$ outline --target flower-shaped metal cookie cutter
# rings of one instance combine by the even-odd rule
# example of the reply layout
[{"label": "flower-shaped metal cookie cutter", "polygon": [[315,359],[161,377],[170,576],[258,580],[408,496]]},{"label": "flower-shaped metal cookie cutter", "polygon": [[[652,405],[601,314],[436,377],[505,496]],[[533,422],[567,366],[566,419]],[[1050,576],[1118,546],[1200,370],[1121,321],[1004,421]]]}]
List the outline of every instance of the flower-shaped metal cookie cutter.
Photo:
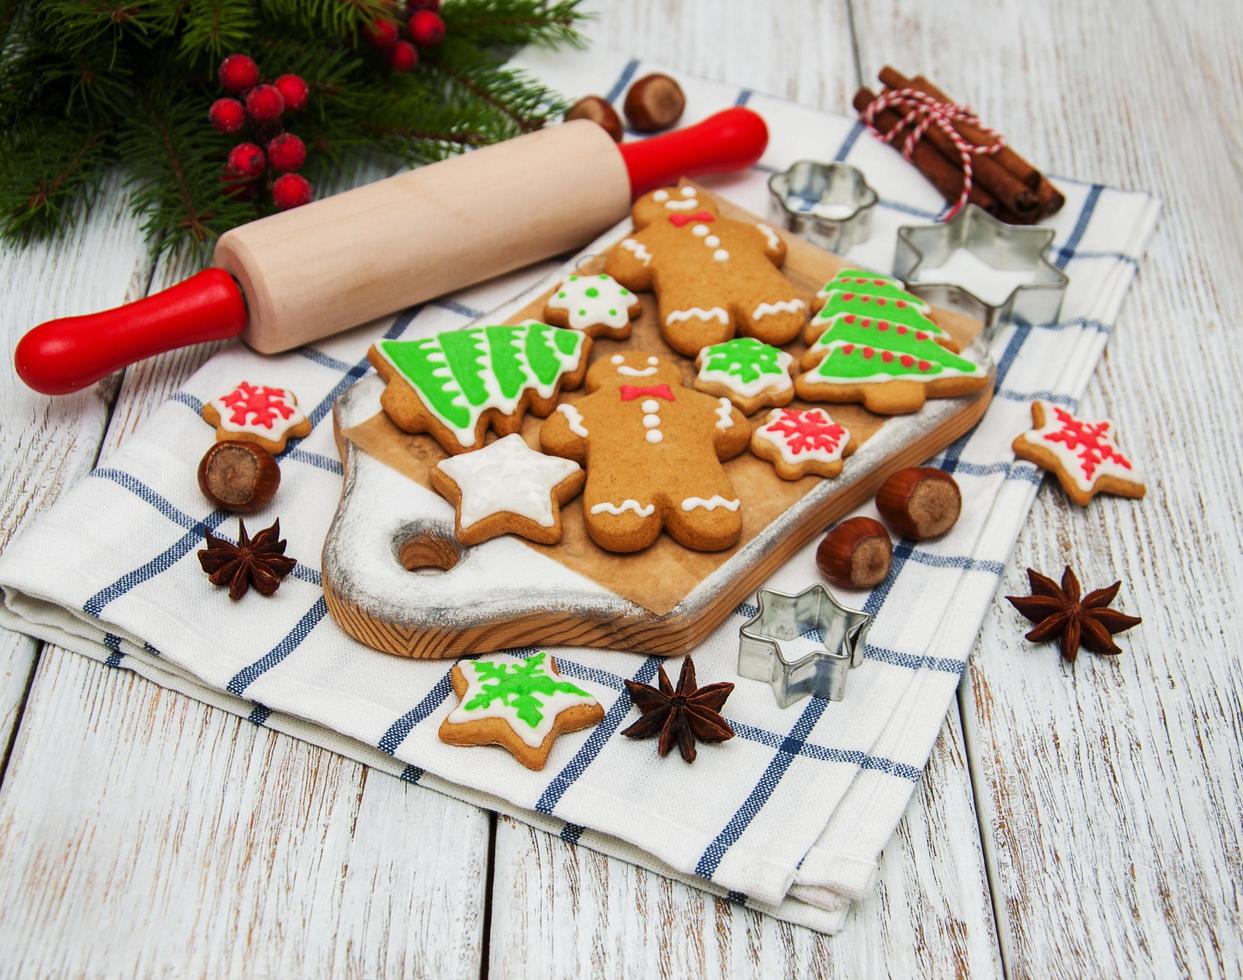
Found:
[{"label": "flower-shaped metal cookie cutter", "polygon": [[[870,614],[842,606],[822,585],[816,584],[794,596],[761,588],[757,593],[758,613],[740,628],[738,672],[742,677],[771,683],[780,706],[784,708],[804,697],[814,695],[834,701],[843,700],[848,671],[863,660],[866,636],[872,621]],[[781,644],[801,637],[817,637],[822,647],[794,660],[787,659]]]},{"label": "flower-shaped metal cookie cutter", "polygon": [[868,185],[861,171],[847,164],[800,160],[783,172],[772,175],[768,181],[774,218],[785,228],[831,251],[842,252],[870,235],[872,210],[878,199],[876,192]]},{"label": "flower-shaped metal cookie cutter", "polygon": [[[898,228],[893,274],[904,281],[908,290],[936,306],[956,306],[983,321],[986,332],[1011,319],[1033,323],[1046,323],[1056,321],[1069,280],[1062,270],[1047,260],[1044,255],[1054,236],[1053,229],[1015,226],[999,221],[974,204],[965,206],[949,222],[926,225],[909,225]],[[958,249],[963,249],[997,271],[1029,273],[1029,280],[1015,286],[1001,302],[989,302],[961,284],[920,278],[924,270],[944,267]]]}]

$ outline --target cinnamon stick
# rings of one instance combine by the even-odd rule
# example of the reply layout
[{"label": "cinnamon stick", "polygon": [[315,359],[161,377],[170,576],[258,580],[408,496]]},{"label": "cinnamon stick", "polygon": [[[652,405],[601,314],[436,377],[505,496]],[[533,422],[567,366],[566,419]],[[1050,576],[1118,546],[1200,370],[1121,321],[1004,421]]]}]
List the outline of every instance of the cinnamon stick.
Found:
[{"label": "cinnamon stick", "polygon": [[[914,147],[910,161],[948,201],[956,201],[961,194],[964,176],[960,166],[955,162],[949,160],[927,141],[921,140]],[[978,183],[974,183],[968,197],[968,202],[976,204],[994,216],[1007,220],[1007,212],[993,194]],[[902,118],[896,110],[888,109],[876,114],[872,122],[880,133],[886,134],[900,127]],[[869,88],[860,88],[853,98],[852,103],[857,112],[862,113],[876,97]]]},{"label": "cinnamon stick", "polygon": [[[1014,213],[1021,223],[1033,223],[1040,218],[1041,204],[1034,189],[1010,172],[999,159],[1004,149],[996,154],[973,156],[972,163],[974,180],[989,190],[1006,209]],[[948,134],[935,125],[926,129],[924,138],[931,142],[944,156],[957,163],[962,156]],[[935,95],[906,78],[889,66],[880,73],[881,79],[889,89],[914,88],[941,101],[947,101],[941,96]],[[986,144],[967,139],[965,134],[966,124],[956,124],[955,128],[967,141],[979,146],[992,145],[997,141],[990,139]]]}]

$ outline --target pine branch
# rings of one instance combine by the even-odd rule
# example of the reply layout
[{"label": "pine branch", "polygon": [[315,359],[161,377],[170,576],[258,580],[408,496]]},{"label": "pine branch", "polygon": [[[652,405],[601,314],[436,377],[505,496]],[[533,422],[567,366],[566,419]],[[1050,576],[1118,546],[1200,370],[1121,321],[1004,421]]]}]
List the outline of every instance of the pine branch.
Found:
[{"label": "pine branch", "polygon": [[221,177],[222,165],[219,145],[213,133],[203,125],[202,110],[192,102],[173,102],[157,84],[135,109],[133,121],[121,137],[119,149],[126,166],[132,193],[132,211],[141,219],[143,231],[154,254],[188,251],[204,255],[217,237],[227,229],[255,217],[254,206],[245,201],[227,198]]},{"label": "pine branch", "polygon": [[493,111],[500,139],[541,129],[550,118],[564,110],[565,103],[546,87],[522,71],[498,64],[495,56],[464,40],[451,38],[445,41],[438,60],[425,62],[428,71],[444,80],[449,93],[472,96]]},{"label": "pine branch", "polygon": [[0,236],[24,242],[60,234],[76,220],[93,201],[108,167],[108,135],[105,129],[85,127],[65,120],[35,119],[18,128],[9,128],[0,139]]},{"label": "pine branch", "polygon": [[453,0],[442,6],[441,12],[449,36],[467,39],[481,46],[497,45],[514,47],[530,44],[549,47],[565,44],[576,47],[584,47],[584,39],[576,27],[592,15],[578,11],[581,0],[563,0],[550,5],[543,0]]},{"label": "pine branch", "polygon": [[149,44],[175,31],[177,6],[169,0],[32,0],[32,9],[43,33],[54,42],[57,49],[63,52],[80,52],[101,41],[115,47],[128,38]]},{"label": "pine branch", "polygon": [[355,43],[363,26],[382,19],[392,19],[390,4],[384,0],[257,0],[262,17],[274,24],[284,24],[287,31],[291,28],[312,38],[321,38],[325,34]]},{"label": "pine branch", "polygon": [[180,45],[182,53],[194,60],[213,61],[225,54],[244,49],[250,42],[258,22],[255,5],[251,0],[189,0]]}]

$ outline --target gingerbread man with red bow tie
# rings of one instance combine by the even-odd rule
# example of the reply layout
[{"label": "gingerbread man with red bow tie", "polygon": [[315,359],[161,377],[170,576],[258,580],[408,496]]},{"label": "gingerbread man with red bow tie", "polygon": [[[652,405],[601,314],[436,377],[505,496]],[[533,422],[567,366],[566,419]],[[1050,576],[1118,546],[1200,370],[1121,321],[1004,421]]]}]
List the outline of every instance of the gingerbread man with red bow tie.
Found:
[{"label": "gingerbread man with red bow tie", "polygon": [[715,201],[706,193],[690,185],[660,189],[641,196],[632,207],[635,231],[611,249],[604,270],[629,290],[655,292],[658,298],[660,330],[665,341],[678,352],[693,357],[705,346],[729,340],[739,333],[778,346],[791,342],[803,329],[808,320],[809,302],[780,271],[787,250],[783,241],[771,227],[721,217]]},{"label": "gingerbread man with red bow tie", "polygon": [[542,451],[581,462],[588,472],[582,503],[587,532],[600,547],[613,552],[635,552],[652,544],[663,530],[682,545],[695,550],[714,551],[730,547],[738,540],[742,527],[741,503],[720,462],[742,453],[750,441],[750,426],[730,401],[685,387],[678,368],[670,361],[648,352],[630,351],[596,359],[586,374],[586,395],[573,402],[562,402],[539,430]]}]

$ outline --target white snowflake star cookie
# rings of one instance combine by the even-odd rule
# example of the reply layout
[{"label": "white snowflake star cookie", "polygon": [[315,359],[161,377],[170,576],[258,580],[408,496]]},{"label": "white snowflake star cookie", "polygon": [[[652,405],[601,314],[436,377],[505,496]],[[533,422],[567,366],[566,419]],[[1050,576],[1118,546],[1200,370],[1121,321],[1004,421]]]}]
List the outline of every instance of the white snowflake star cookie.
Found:
[{"label": "white snowflake star cookie", "polygon": [[843,467],[843,459],[853,453],[858,446],[848,430],[834,420],[825,410],[818,408],[801,409],[781,408],[770,412],[765,422],[753,431],[750,446],[754,454],[772,463],[776,472],[782,479],[796,480],[810,473],[831,478],[839,475]]},{"label": "white snowflake star cookie", "polygon": [[693,387],[710,394],[726,397],[745,414],[751,414],[765,406],[780,406],[788,404],[794,397],[793,373],[795,369],[793,356],[775,347],[750,337],[739,337],[708,346],[699,351],[696,362],[698,371]]},{"label": "white snowflake star cookie", "polygon": [[583,331],[593,338],[602,335],[612,339],[626,339],[631,332],[631,320],[641,312],[641,303],[635,294],[618,283],[611,275],[602,274],[574,274],[565,279],[547,299],[544,312],[544,321],[553,325]]},{"label": "white snowflake star cookie", "polygon": [[585,480],[583,469],[571,460],[549,456],[530,448],[517,433],[504,437],[478,450],[445,458],[430,471],[432,487],[454,505],[456,513],[455,534],[463,544],[474,545],[506,533],[512,533],[541,544],[556,544],[563,534],[559,507],[580,493]]},{"label": "white snowflake star cookie", "polygon": [[1088,421],[1078,419],[1065,409],[1047,402],[1037,401],[1032,404],[1033,429],[1016,436],[1012,446],[1015,454],[1053,473],[1073,501],[1085,507],[1096,494],[1102,492],[1132,498],[1142,498],[1147,489],[1139,479],[1131,462],[1114,443],[1111,434],[1113,424],[1110,420]]},{"label": "white snowflake star cookie", "polygon": [[310,434],[312,427],[311,422],[298,406],[294,392],[281,387],[261,386],[242,381],[232,390],[206,403],[201,410],[202,417],[216,428],[216,441],[241,440],[254,442],[273,453],[283,452],[289,438],[301,438]]},{"label": "white snowflake star cookie", "polygon": [[496,744],[506,749],[522,764],[533,770],[543,769],[557,736],[591,727],[603,719],[605,713],[597,700],[578,684],[561,677],[554,659],[541,650],[521,661],[501,656],[462,661],[451,670],[451,683],[461,702],[443,720],[437,733],[440,740],[450,745],[469,746]]}]

